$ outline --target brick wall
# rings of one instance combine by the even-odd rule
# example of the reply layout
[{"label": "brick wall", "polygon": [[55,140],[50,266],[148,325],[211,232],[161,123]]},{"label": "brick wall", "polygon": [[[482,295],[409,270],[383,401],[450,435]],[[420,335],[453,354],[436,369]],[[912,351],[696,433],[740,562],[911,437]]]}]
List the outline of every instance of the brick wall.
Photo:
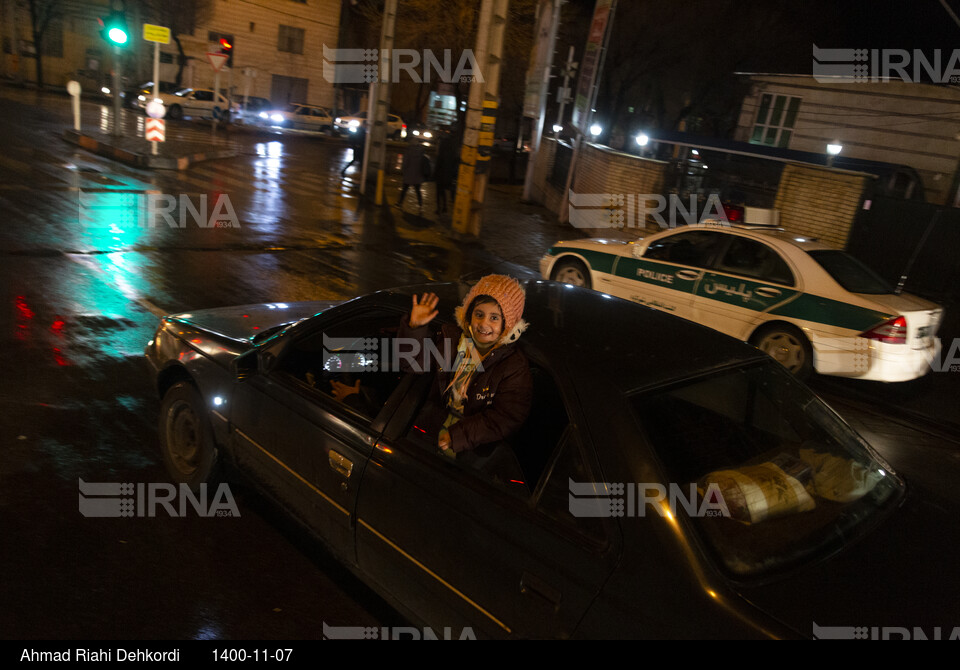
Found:
[{"label": "brick wall", "polygon": [[801,164],[791,163],[784,167],[774,207],[780,212],[780,225],[790,231],[817,238],[828,244],[841,248],[845,246],[854,219],[860,206],[864,191],[874,177],[867,174]]}]

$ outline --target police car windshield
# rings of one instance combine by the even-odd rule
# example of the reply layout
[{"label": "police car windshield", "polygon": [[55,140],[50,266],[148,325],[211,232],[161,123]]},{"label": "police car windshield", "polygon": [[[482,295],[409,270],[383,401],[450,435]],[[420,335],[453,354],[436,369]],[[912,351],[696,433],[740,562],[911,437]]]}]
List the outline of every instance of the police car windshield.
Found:
[{"label": "police car windshield", "polygon": [[894,289],[872,270],[857,259],[842,251],[836,250],[817,250],[808,252],[811,257],[825,270],[846,290],[852,293],[865,294],[894,294]]}]

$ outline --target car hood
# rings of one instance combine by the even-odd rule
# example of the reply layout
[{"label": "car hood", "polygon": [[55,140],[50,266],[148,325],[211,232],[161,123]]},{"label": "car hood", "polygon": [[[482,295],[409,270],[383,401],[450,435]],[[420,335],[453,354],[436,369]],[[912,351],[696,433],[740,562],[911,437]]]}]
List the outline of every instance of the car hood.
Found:
[{"label": "car hood", "polygon": [[913,493],[875,529],[831,558],[806,567],[791,577],[761,587],[741,589],[741,595],[754,605],[807,637],[840,637],[864,639],[887,635],[899,640],[905,630],[909,639],[915,639],[918,628],[932,640],[939,630],[944,640],[960,632],[960,569],[955,558],[960,536],[955,517],[938,503]]},{"label": "car hood", "polygon": [[287,303],[279,302],[225,307],[186,312],[168,316],[167,320],[176,321],[207,332],[240,341],[251,341],[281,327],[312,316],[338,304],[343,301],[313,301]]}]

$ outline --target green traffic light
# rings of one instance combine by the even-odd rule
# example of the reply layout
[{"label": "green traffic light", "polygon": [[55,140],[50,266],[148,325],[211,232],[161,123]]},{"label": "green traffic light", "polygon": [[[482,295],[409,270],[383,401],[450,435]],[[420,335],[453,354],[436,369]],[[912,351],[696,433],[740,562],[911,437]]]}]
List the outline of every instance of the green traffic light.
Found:
[{"label": "green traffic light", "polygon": [[113,42],[119,45],[125,44],[127,42],[128,38],[126,31],[119,27],[109,28],[108,35],[109,39]]}]

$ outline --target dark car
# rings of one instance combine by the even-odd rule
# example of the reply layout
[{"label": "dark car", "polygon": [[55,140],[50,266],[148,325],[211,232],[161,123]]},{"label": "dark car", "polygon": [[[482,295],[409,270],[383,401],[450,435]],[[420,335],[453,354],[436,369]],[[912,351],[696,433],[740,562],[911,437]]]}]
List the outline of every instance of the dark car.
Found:
[{"label": "dark car", "polygon": [[[837,415],[775,361],[747,344],[650,308],[550,281],[528,282],[525,318],[531,325],[518,342],[531,364],[535,396],[529,418],[508,443],[487,445],[452,459],[438,452],[433,427],[439,409],[430,396],[431,373],[405,372],[398,324],[421,287],[385,291],[341,303],[278,303],[207,310],[166,317],[146,350],[162,401],[160,433],[164,461],[175,480],[194,486],[237,469],[323,541],[337,557],[413,622],[454,636],[547,638],[822,637],[864,626],[940,626],[956,624],[956,519],[911,488]],[[464,293],[455,285],[432,286],[448,319]],[[363,389],[351,403],[331,395],[334,380]]]}]

